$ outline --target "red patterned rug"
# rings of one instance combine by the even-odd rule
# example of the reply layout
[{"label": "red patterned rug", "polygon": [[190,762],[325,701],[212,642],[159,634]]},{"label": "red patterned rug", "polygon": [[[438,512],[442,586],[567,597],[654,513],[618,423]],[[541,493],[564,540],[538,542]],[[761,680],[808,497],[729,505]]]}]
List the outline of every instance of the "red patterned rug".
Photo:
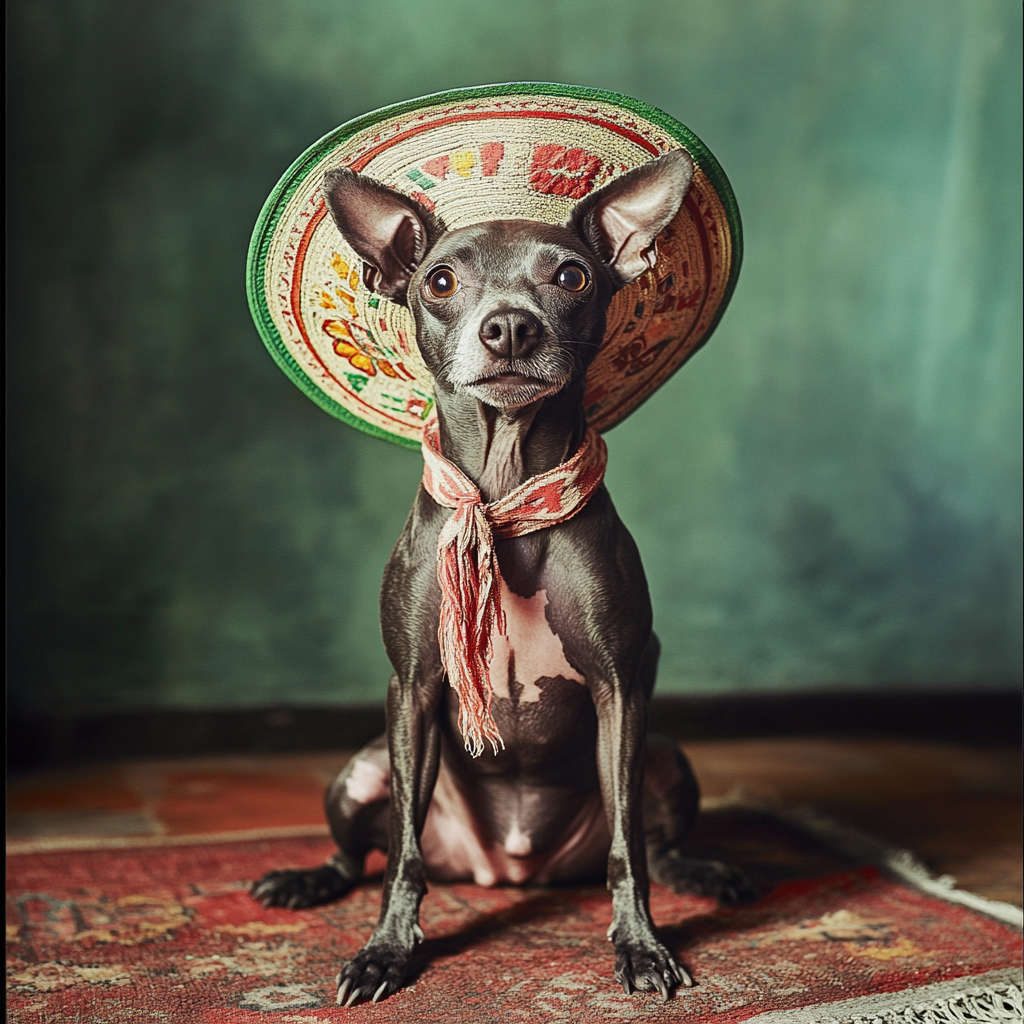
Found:
[{"label": "red patterned rug", "polygon": [[20,853],[8,857],[8,1020],[16,1022],[195,1022],[203,1024],[442,1021],[449,1024],[508,1021],[532,1022],[679,1021],[808,1024],[819,1021],[1020,1021],[1021,937],[1011,907],[959,894],[884,848],[843,829],[738,807],[705,813],[693,839],[694,855],[722,857],[745,865],[764,894],[757,904],[732,910],[654,886],[651,907],[661,934],[696,980],[665,1005],[654,993],[626,997],[613,982],[611,946],[603,939],[610,920],[610,897],[602,887],[481,889],[471,885],[433,885],[422,907],[425,936],[406,988],[381,1004],[336,1008],[332,980],[340,963],[358,950],[376,922],[380,895],[379,874],[338,904],[309,911],[264,910],[247,895],[249,882],[271,868],[317,863],[333,848],[322,837],[284,837],[221,841],[197,838],[104,849]]}]

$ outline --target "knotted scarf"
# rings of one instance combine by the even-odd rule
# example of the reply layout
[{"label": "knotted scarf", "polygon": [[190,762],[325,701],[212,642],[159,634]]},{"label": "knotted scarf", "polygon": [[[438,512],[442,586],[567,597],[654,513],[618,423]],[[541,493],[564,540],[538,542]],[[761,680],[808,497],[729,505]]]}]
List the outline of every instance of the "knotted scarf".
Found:
[{"label": "knotted scarf", "polygon": [[467,750],[475,757],[482,753],[486,739],[495,752],[504,745],[491,712],[492,692],[488,667],[492,654],[494,632],[507,636],[505,616],[501,606],[501,576],[493,540],[520,536],[566,521],[581,510],[603,479],[607,458],[606,444],[591,427],[578,450],[570,459],[551,470],[533,477],[504,497],[487,505],[472,480],[440,453],[439,426],[435,418],[425,426],[422,444],[424,463],[423,484],[428,494],[439,504],[455,511],[441,529],[438,544],[438,577],[442,596],[438,636],[443,666],[459,698],[459,726]]}]

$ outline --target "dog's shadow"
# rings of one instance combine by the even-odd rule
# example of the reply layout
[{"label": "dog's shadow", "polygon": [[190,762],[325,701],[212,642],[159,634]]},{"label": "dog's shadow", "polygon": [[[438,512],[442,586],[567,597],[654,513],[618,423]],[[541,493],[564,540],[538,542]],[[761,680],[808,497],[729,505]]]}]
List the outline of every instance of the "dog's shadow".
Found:
[{"label": "dog's shadow", "polygon": [[[512,928],[545,918],[551,918],[572,912],[572,900],[568,898],[574,887],[564,887],[539,892],[511,906],[479,914],[449,934],[425,939],[416,949],[408,969],[407,984],[416,982],[433,962],[465,953],[486,940]],[[703,938],[713,932],[734,929],[737,923],[726,915],[704,912],[673,924],[655,929],[657,938],[677,957],[699,937]]]},{"label": "dog's shadow", "polygon": [[479,913],[456,930],[443,936],[427,938],[417,947],[409,966],[406,984],[414,983],[434,961],[460,955],[489,938],[519,925],[527,924],[540,918],[553,917],[570,911],[567,893],[574,891],[574,887],[552,887],[521,900],[512,905],[492,911]]},{"label": "dog's shadow", "polygon": [[[409,965],[405,985],[417,983],[435,961],[466,953],[482,942],[507,930],[540,919],[571,912],[566,896],[569,890],[551,889],[531,896],[509,907],[479,914],[456,931],[443,936],[425,939],[417,948]],[[698,941],[708,939],[719,933],[734,932],[755,922],[742,919],[747,915],[713,911],[702,913],[656,929],[655,935],[671,953],[684,962],[686,949]],[[753,910],[755,905],[745,904],[743,911]]]}]

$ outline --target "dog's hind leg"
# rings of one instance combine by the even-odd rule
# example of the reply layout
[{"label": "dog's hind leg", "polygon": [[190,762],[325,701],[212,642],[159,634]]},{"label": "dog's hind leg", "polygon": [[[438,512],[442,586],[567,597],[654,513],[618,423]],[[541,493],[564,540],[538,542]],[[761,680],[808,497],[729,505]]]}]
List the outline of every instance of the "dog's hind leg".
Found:
[{"label": "dog's hind leg", "polygon": [[724,862],[691,858],[684,855],[682,845],[698,814],[699,788],[691,766],[675,742],[664,736],[654,734],[648,736],[644,794],[644,818],[649,874],[653,880],[677,892],[712,897],[724,903],[747,902],[755,897],[753,886],[744,871]]},{"label": "dog's hind leg", "polygon": [[357,884],[362,875],[365,856],[372,849],[386,849],[388,807],[390,791],[390,769],[386,738],[382,735],[359,751],[327,789],[324,799],[326,815],[339,850],[324,864],[306,869],[287,869],[270,872],[251,886],[251,894],[266,907],[275,906],[299,909],[331,902],[344,896]]}]

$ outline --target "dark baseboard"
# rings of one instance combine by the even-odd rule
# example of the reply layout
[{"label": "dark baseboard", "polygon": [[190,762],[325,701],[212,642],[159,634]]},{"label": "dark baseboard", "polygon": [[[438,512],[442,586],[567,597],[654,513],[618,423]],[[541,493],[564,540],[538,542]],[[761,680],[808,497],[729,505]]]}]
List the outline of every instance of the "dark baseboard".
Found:
[{"label": "dark baseboard", "polygon": [[[163,757],[255,754],[354,749],[385,730],[383,707],[300,706],[239,710],[153,710],[72,717],[11,717],[8,721],[8,767],[16,769]],[[841,737],[891,737],[1003,746],[1021,744],[1022,701],[1019,693],[1002,691],[950,692],[749,694],[720,696],[655,697],[650,711],[650,729],[684,740],[798,736]]]},{"label": "dark baseboard", "polygon": [[283,753],[307,751],[357,749],[385,729],[384,705],[377,707],[309,706],[219,710],[166,709],[64,717],[11,718],[8,723],[8,766],[16,768],[149,758]]}]

